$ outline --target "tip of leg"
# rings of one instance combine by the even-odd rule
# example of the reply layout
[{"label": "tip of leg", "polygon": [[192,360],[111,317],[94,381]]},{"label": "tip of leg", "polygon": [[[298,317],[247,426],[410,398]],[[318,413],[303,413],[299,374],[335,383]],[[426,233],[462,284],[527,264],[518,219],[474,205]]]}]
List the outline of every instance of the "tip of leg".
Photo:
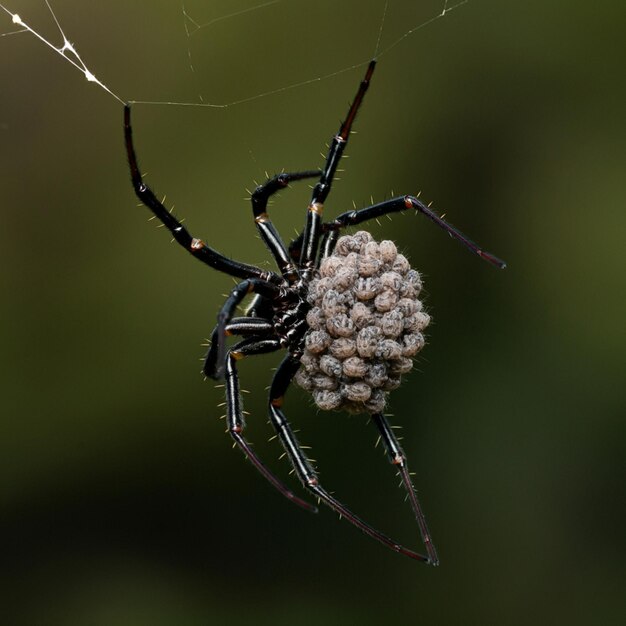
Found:
[{"label": "tip of leg", "polygon": [[478,250],[477,252],[480,257],[484,260],[488,262],[499,269],[505,269],[507,266],[506,262],[493,255],[492,254],[482,250]]}]

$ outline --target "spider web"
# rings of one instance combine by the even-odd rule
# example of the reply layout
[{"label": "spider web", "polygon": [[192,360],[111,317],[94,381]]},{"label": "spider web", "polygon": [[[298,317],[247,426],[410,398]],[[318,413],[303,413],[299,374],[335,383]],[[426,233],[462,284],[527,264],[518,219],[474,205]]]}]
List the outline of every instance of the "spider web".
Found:
[{"label": "spider web", "polygon": [[124,101],[120,98],[108,87],[98,79],[87,67],[81,58],[74,46],[67,38],[48,0],[44,1],[58,29],[63,41],[62,45],[57,47],[28,25],[17,13],[13,13],[1,3],[0,8],[10,16],[13,23],[14,24],[23,28],[6,33],[4,35],[13,35],[26,32],[29,33],[62,57],[82,73],[88,82],[92,82],[96,84],[111,96],[123,104]]},{"label": "spider web", "polygon": [[[191,101],[170,99],[158,100],[145,100],[122,97],[110,86],[102,82],[88,66],[79,53],[77,48],[67,37],[49,0],[42,0],[58,32],[61,44],[54,44],[51,38],[46,38],[24,18],[1,2],[0,8],[8,17],[10,22],[17,28],[0,34],[0,38],[7,38],[17,35],[30,35],[34,37],[80,72],[87,81],[96,85],[110,96],[120,103],[140,104],[154,106],[172,106],[223,109],[265,98],[326,80],[365,66],[373,58],[380,59],[389,54],[404,41],[435,22],[440,20],[456,9],[468,3],[470,0],[441,0],[439,9],[428,18],[418,22],[388,42],[385,31],[388,16],[393,12],[394,7],[390,0],[381,1],[379,7],[382,14],[375,39],[372,43],[372,53],[363,59],[331,71],[294,82],[223,102],[206,101],[200,93],[197,101]],[[258,4],[227,13],[203,19],[191,14],[185,5],[181,5],[181,16],[187,42],[187,55],[189,71],[193,74],[197,73],[192,47],[193,42],[226,22],[255,12],[276,10],[278,5],[292,4],[297,0],[267,0]]]}]

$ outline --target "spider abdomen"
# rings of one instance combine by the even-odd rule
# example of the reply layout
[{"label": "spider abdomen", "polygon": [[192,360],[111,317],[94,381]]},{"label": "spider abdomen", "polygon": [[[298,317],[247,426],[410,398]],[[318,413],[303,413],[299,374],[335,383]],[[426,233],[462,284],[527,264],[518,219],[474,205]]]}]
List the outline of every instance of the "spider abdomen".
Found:
[{"label": "spider abdomen", "polygon": [[384,409],[389,391],[399,386],[401,375],[412,369],[412,358],[423,348],[425,341],[422,332],[430,321],[418,298],[422,285],[420,277],[391,241],[376,242],[368,232],[360,231],[352,235],[339,238],[334,253],[321,261],[319,276],[311,280],[307,297],[311,308],[307,314],[308,331],[305,336],[305,347],[296,381],[300,386],[312,393],[315,403],[324,410],[342,409],[355,413],[378,413]]}]

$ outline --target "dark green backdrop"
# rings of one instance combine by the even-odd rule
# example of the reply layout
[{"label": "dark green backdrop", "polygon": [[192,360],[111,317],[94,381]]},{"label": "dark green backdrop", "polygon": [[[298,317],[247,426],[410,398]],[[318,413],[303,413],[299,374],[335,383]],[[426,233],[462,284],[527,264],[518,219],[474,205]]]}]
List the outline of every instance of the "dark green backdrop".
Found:
[{"label": "dark green backdrop", "polygon": [[[191,260],[138,208],[130,186],[122,147],[122,107],[28,34],[0,37],[0,346],[0,571],[6,624],[82,626],[238,624],[419,624],[440,625],[623,624],[626,619],[624,523],[625,181],[624,73],[626,8],[625,2],[475,0],[417,33],[382,57],[328,210],[331,215],[390,193],[422,191],[455,224],[510,263],[501,273],[471,256],[422,218],[405,215],[372,230],[378,238],[393,238],[424,273],[433,323],[418,369],[393,396],[394,423],[404,425],[404,441],[443,564],[435,571],[388,552],[328,512],[307,516],[279,496],[233,451],[220,421],[222,394],[199,377],[200,344],[231,281]],[[180,1],[89,3],[55,0],[58,18],[94,73],[124,99],[233,101],[365,62],[374,50],[383,1],[287,1],[215,24],[186,39]],[[256,235],[244,191],[269,172],[316,166],[360,79],[360,69],[224,110],[135,106],[137,148],[150,182],[198,234],[227,253],[257,264],[268,257]],[[312,445],[325,484],[365,518],[413,547],[418,535],[401,492],[365,418],[315,412],[301,390],[292,390],[287,407],[304,443]],[[264,392],[275,357],[243,362],[251,440],[280,473],[288,472],[264,415]],[[390,0],[382,47],[438,12],[442,3]],[[283,193],[272,213],[285,234],[302,224],[307,186]],[[187,11],[200,23],[255,5],[253,0],[186,0]],[[42,0],[6,3],[51,38],[56,32]],[[13,29],[9,18],[0,14],[0,33]],[[189,71],[188,42],[196,70]]]}]

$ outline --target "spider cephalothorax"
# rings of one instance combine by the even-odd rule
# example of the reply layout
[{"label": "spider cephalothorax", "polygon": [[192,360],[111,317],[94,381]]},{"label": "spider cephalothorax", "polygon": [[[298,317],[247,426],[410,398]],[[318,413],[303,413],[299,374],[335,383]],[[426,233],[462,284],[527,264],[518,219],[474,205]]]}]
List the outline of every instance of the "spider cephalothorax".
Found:
[{"label": "spider cephalothorax", "polygon": [[[391,241],[375,242],[365,230],[339,239],[340,230],[388,214],[412,209],[428,218],[475,254],[501,269],[506,264],[480,248],[414,196],[400,196],[362,209],[345,212],[329,222],[322,221],[323,208],[358,111],[370,83],[376,62],[371,60],[344,122],[331,142],[323,169],[279,174],[258,187],[251,196],[253,215],[259,234],[276,261],[278,274],[230,259],[196,238],[168,211],[142,179],[133,145],[129,106],[125,106],[124,123],[126,145],[133,186],[138,197],[170,231],[176,241],[199,260],[213,268],[240,279],[219,312],[203,371],[206,376],[225,380],[228,431],[245,456],[280,493],[307,510],[317,509],[297,496],[267,468],[244,437],[245,421],[236,363],[243,357],[285,349],[287,353],[273,377],[268,400],[269,419],[300,481],[314,496],[375,540],[408,557],[435,565],[439,562],[407,466],[406,457],[383,412],[388,392],[400,384],[400,375],[411,369],[411,359],[424,345],[422,332],[430,320],[418,299],[422,280]],[[426,551],[426,556],[405,548],[360,519],[321,486],[316,469],[306,457],[283,411],[284,395],[294,377],[300,385],[311,392],[318,407],[369,413],[393,464],[397,467],[414,513]],[[292,182],[317,177],[301,235],[286,247],[266,212],[269,198]],[[245,316],[234,317],[237,306],[251,293],[255,296]],[[233,334],[245,339],[227,349],[226,338]]]}]

